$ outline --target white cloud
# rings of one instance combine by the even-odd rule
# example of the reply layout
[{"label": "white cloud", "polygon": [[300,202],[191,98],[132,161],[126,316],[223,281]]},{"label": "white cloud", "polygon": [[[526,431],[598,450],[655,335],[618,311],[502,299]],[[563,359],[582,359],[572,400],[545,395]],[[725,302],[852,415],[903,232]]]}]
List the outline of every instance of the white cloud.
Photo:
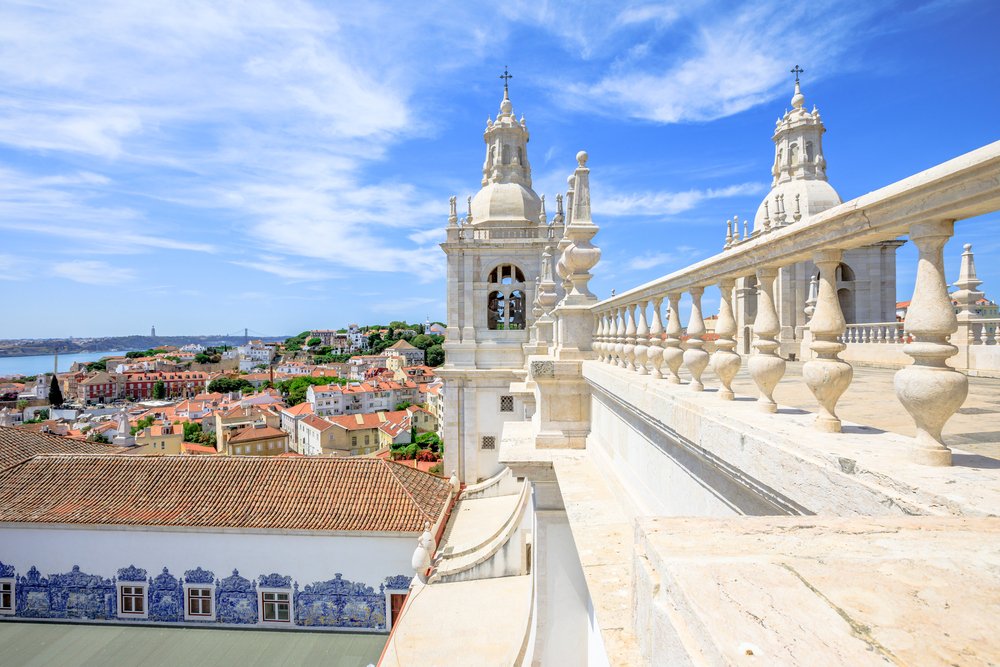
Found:
[{"label": "white cloud", "polygon": [[54,264],[52,270],[55,275],[80,283],[96,285],[120,285],[135,278],[135,272],[131,269],[113,266],[103,261],[87,260],[76,260]]},{"label": "white cloud", "polygon": [[663,191],[632,193],[605,193],[592,201],[595,214],[611,216],[653,216],[678,214],[693,209],[703,202],[710,200],[753,195],[765,192],[768,186],[763,183],[742,183],[719,188],[695,189],[678,192]]},{"label": "white cloud", "polygon": [[284,278],[292,282],[324,281],[336,277],[333,273],[319,269],[303,267],[295,265],[296,260],[271,256],[258,258],[257,261],[231,261],[230,264],[260,271]]}]

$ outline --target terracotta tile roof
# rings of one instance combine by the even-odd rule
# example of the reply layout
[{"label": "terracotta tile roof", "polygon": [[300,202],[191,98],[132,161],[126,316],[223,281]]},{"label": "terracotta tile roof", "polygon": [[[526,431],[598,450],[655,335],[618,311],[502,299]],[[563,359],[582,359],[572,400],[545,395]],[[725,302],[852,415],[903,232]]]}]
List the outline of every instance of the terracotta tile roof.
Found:
[{"label": "terracotta tile roof", "polygon": [[291,407],[281,408],[281,412],[289,415],[296,416],[306,414],[313,414],[313,409],[312,404],[308,402],[304,402]]},{"label": "terracotta tile roof", "polygon": [[417,348],[405,340],[401,339],[388,348],[386,349],[398,349],[415,350],[419,348]]},{"label": "terracotta tile roof", "polygon": [[88,453],[98,454],[117,453],[122,449],[111,445],[69,439],[64,437],[21,429],[6,427],[0,427],[0,470],[10,467],[37,455],[50,453],[57,454]]},{"label": "terracotta tile roof", "polygon": [[314,415],[309,415],[302,420],[302,423],[321,431],[334,427],[330,421]]},{"label": "terracotta tile roof", "polygon": [[42,455],[0,472],[0,522],[101,525],[174,526],[251,529],[419,532],[426,520],[433,523],[440,517],[450,494],[447,480],[387,461],[368,457],[305,457],[177,456],[131,457],[88,455]]},{"label": "terracotta tile roof", "polygon": [[233,434],[228,440],[229,444],[251,442],[266,439],[284,438],[288,435],[283,431],[274,427],[268,426],[264,426],[259,428],[251,427],[242,429]]}]

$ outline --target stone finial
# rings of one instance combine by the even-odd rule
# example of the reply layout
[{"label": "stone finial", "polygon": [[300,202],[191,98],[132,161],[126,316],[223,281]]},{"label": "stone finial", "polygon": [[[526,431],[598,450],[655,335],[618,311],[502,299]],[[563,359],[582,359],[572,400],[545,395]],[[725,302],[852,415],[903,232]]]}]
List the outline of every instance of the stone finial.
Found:
[{"label": "stone finial", "polygon": [[559,223],[560,224],[564,222],[563,197],[561,193],[556,195],[557,211],[555,216],[553,220],[553,224]]},{"label": "stone finial", "polygon": [[564,248],[560,261],[565,267],[567,280],[570,288],[567,293],[566,300],[567,304],[574,305],[588,303],[597,299],[587,286],[591,277],[589,270],[595,266],[600,259],[601,251],[590,242],[598,231],[598,227],[591,221],[591,205],[589,183],[589,169],[585,166],[588,158],[586,151],[580,151],[577,155],[578,165],[572,177],[573,192],[572,199],[573,210],[565,233],[570,243]]},{"label": "stone finial", "polygon": [[745,219],[743,222],[743,238],[744,240],[748,239],[750,235],[748,229],[748,221]]},{"label": "stone finial", "polygon": [[804,311],[808,322],[810,321],[815,311],[818,297],[818,279],[816,275],[813,275],[810,281],[808,294]]},{"label": "stone finial", "polygon": [[799,221],[802,216],[800,206],[800,194],[795,194],[795,211],[793,217],[795,221]]},{"label": "stone finial", "polygon": [[545,206],[545,195],[543,194],[540,198],[540,204],[539,225],[547,225],[548,223],[546,211]]},{"label": "stone finial", "polygon": [[423,533],[419,536],[417,545],[411,558],[411,565],[421,582],[426,583],[428,571],[432,564],[434,546],[434,539],[430,531],[430,523],[425,521]]},{"label": "stone finial", "polygon": [[727,219],[727,230],[725,240],[724,249],[729,249],[733,243],[733,220]]},{"label": "stone finial", "polygon": [[453,196],[449,198],[450,211],[448,221],[448,225],[453,227],[457,225],[457,197]]},{"label": "stone finial", "polygon": [[769,208],[769,201],[765,200],[764,203],[764,208],[763,231],[765,232],[769,231],[771,224]]},{"label": "stone finial", "polygon": [[957,303],[960,309],[957,318],[967,320],[977,316],[975,311],[976,303],[984,297],[984,293],[976,289],[983,283],[978,279],[972,251],[972,244],[967,243],[963,247],[959,278],[953,285],[959,289],[951,295]]},{"label": "stone finial", "polygon": [[472,205],[472,197],[468,195],[467,202],[467,214],[466,218],[467,224],[473,224]]},{"label": "stone finial", "polygon": [[452,470],[451,476],[449,480],[449,485],[453,494],[458,494],[461,488],[461,484],[459,478],[457,474],[457,470]]}]

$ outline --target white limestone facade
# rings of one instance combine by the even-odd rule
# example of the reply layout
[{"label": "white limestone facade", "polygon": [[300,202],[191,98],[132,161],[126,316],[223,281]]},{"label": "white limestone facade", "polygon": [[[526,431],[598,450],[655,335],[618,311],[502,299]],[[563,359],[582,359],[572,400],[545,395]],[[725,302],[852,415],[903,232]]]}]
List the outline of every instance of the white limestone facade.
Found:
[{"label": "white limestone facade", "polygon": [[[828,181],[822,138],[826,130],[817,107],[807,112],[800,84],[796,81],[791,110],[777,120],[772,140],[775,145],[775,156],[772,168],[772,188],[756,210],[751,233],[753,237],[796,223],[842,203],[840,196]],[[895,321],[896,297],[896,250],[905,242],[893,239],[845,251],[837,272],[837,294],[847,323]],[[819,274],[814,262],[806,261],[780,268],[775,284],[774,300],[780,322],[779,355],[788,358],[803,358],[803,331],[808,321],[805,311],[811,281]],[[755,276],[737,280],[734,305],[737,324],[738,351],[743,354],[750,353],[751,332],[757,310],[757,294],[759,287]]]},{"label": "white limestone facade", "polygon": [[441,246],[447,256],[447,286],[448,324],[445,331],[446,364],[437,372],[444,380],[444,401],[449,407],[443,426],[446,470],[456,470],[462,481],[473,483],[492,476],[503,469],[496,458],[503,422],[525,418],[525,407],[522,397],[511,393],[510,384],[524,380],[525,349],[534,317],[531,311],[545,249],[562,235],[562,215],[560,210],[549,224],[542,199],[533,191],[527,149],[529,135],[524,118],[516,119],[506,87],[497,119],[488,118],[484,138],[486,146],[480,191],[468,200],[468,211],[460,224],[452,197],[446,242]]}]

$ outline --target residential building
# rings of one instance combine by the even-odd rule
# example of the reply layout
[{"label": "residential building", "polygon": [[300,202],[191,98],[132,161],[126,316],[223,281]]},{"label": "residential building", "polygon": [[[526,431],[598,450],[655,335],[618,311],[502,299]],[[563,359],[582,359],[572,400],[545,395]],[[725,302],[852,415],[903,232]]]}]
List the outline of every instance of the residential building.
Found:
[{"label": "residential building", "polygon": [[405,340],[400,340],[385,350],[383,354],[387,356],[387,362],[392,362],[392,366],[386,365],[393,370],[404,367],[422,365],[425,361],[425,351],[414,346]]},{"label": "residential building", "polygon": [[307,416],[314,414],[312,404],[307,401],[294,406],[279,408],[280,420],[280,428],[290,435],[292,449],[296,451],[301,451],[298,446],[298,425],[301,420]]},{"label": "residential building", "polygon": [[346,385],[312,385],[307,390],[307,401],[312,404],[315,413],[322,416],[355,414],[361,412],[370,412],[382,410],[391,410],[401,403],[406,402],[416,404],[420,402],[419,386],[411,381],[402,382],[388,381],[372,381],[370,382],[353,382]]},{"label": "residential building", "polygon": [[277,429],[280,425],[280,418],[277,412],[271,407],[251,406],[238,406],[225,410],[220,410],[215,413],[215,430],[217,434],[217,447],[220,452],[227,452],[227,446],[229,439],[239,431],[258,426],[267,426]]},{"label": "residential building", "polygon": [[380,449],[382,437],[380,427],[388,421],[397,421],[406,416],[404,411],[389,412],[381,411],[372,413],[361,413],[341,416],[329,417],[325,420],[334,426],[331,437],[332,449],[339,451],[349,451],[351,456],[357,456],[370,454]]},{"label": "residential building", "polygon": [[124,384],[122,376],[102,371],[98,371],[86,376],[77,383],[77,399],[82,405],[110,402],[120,398],[124,392]]},{"label": "residential building", "polygon": [[289,452],[289,434],[273,426],[259,423],[255,423],[248,427],[236,430],[230,434],[226,441],[225,449],[219,449],[224,453],[232,455],[275,456]]},{"label": "residential building", "polygon": [[145,400],[154,398],[153,394],[155,386],[159,382],[163,383],[167,398],[173,398],[192,397],[201,392],[206,390],[209,380],[208,373],[201,371],[184,371],[174,372],[154,371],[152,372],[128,373],[124,374],[124,397],[133,400]]},{"label": "residential building", "polygon": [[343,456],[351,456],[351,449],[344,447],[338,448],[338,442],[335,438],[336,429],[332,423],[321,417],[311,414],[307,414],[297,422],[297,452],[304,455],[320,455],[325,454]]},{"label": "residential building", "polygon": [[239,370],[242,372],[249,372],[259,368],[269,366],[271,361],[275,355],[275,349],[274,345],[263,343],[262,341],[256,340],[237,347],[237,351],[239,356]]},{"label": "residential building", "polygon": [[182,454],[182,444],[184,440],[184,432],[182,424],[164,423],[166,424],[155,424],[144,428],[136,432],[135,439],[136,453],[142,453],[173,455]]}]

